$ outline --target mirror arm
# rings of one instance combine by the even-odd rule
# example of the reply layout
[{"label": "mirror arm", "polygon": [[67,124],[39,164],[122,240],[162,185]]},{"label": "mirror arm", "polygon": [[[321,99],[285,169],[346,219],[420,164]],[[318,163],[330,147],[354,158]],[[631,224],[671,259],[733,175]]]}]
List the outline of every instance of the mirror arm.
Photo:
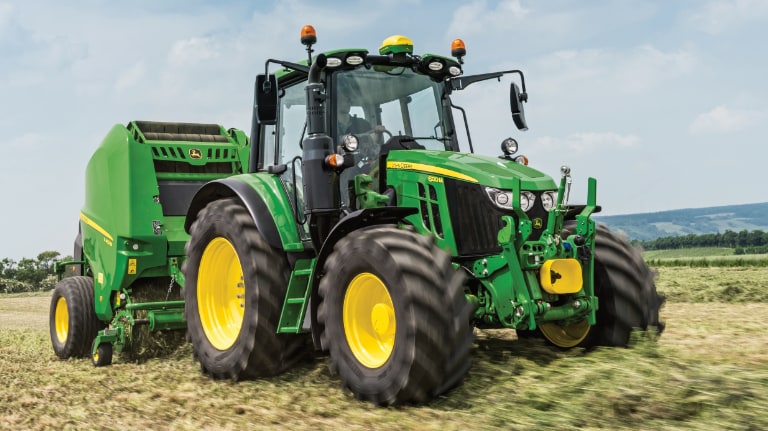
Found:
[{"label": "mirror arm", "polygon": [[521,98],[521,102],[527,102],[527,95],[525,81],[523,72],[520,70],[509,70],[490,73],[450,78],[450,90],[462,90],[474,83],[496,78],[499,79],[506,74],[517,74],[520,76],[522,89]]},{"label": "mirror arm", "polygon": [[[265,75],[269,76],[269,64],[277,64],[282,66],[285,68],[290,69],[304,73],[308,75],[310,68],[308,66],[286,61],[274,59],[268,59],[265,63]],[[269,84],[265,83],[264,91],[270,91]]]}]

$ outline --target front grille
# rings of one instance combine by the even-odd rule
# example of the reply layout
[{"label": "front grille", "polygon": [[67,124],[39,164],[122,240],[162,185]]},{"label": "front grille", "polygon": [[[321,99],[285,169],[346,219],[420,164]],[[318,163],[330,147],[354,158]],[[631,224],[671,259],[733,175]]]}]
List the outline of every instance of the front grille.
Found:
[{"label": "front grille", "polygon": [[497,240],[497,235],[503,224],[501,217],[506,214],[492,204],[483,191],[480,185],[445,178],[445,186],[452,225],[454,230],[454,235],[459,256],[466,257],[494,254],[501,252],[501,248]]},{"label": "front grille", "polygon": [[[513,211],[504,211],[492,204],[480,185],[445,178],[445,186],[452,225],[458,253],[460,257],[474,257],[500,253],[502,249],[498,242],[498,233],[504,224],[501,218],[505,215],[511,216],[517,225],[517,217]],[[533,231],[527,240],[532,241],[538,240],[547,223],[548,213],[541,205],[541,192],[534,192],[536,199],[533,207],[528,211],[527,215],[533,223]]]}]

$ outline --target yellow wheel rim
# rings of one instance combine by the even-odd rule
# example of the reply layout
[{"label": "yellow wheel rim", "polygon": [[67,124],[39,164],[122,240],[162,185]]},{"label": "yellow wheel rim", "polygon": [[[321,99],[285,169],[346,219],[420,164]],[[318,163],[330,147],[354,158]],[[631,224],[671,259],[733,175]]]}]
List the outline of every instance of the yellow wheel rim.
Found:
[{"label": "yellow wheel rim", "polygon": [[343,304],[343,319],[346,338],[352,353],[359,362],[369,368],[378,368],[384,365],[390,357],[394,348],[396,329],[396,319],[394,306],[386,285],[376,276],[370,273],[360,273],[348,285]]},{"label": "yellow wheel rim", "polygon": [[63,344],[67,341],[69,326],[69,316],[67,302],[64,297],[59,297],[56,303],[54,322],[56,335],[59,342]]},{"label": "yellow wheel rim", "polygon": [[558,347],[567,348],[575,347],[587,337],[591,327],[586,319],[567,326],[562,326],[555,322],[548,322],[540,324],[539,328],[543,335],[551,342]]},{"label": "yellow wheel rim", "polygon": [[208,340],[214,348],[221,350],[226,350],[234,344],[240,333],[244,319],[245,303],[245,292],[242,267],[233,245],[226,238],[216,237],[206,247],[201,258],[197,282],[197,292],[198,310],[202,328]]}]

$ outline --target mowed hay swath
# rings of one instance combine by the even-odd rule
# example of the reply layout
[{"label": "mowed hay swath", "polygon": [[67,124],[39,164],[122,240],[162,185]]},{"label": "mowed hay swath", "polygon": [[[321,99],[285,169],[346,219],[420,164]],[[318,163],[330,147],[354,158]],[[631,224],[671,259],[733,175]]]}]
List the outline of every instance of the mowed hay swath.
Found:
[{"label": "mowed hay swath", "polygon": [[[88,360],[58,361],[52,353],[47,328],[49,296],[24,298],[25,312],[18,313],[16,298],[0,297],[0,378],[6,387],[0,394],[0,429],[93,428],[208,429],[278,429],[282,428],[347,429],[575,429],[694,429],[699,430],[768,429],[768,355],[765,350],[768,340],[763,321],[768,321],[768,302],[750,302],[751,289],[733,294],[728,302],[715,302],[706,298],[720,298],[725,285],[741,279],[750,285],[767,286],[768,274],[731,268],[700,274],[683,269],[677,271],[661,268],[657,281],[660,291],[669,297],[662,313],[667,327],[657,342],[638,338],[631,349],[602,348],[591,352],[554,350],[536,339],[517,340],[512,331],[478,330],[472,354],[474,362],[463,386],[425,406],[380,409],[356,401],[338,388],[338,380],[327,371],[327,358],[322,357],[278,377],[239,382],[213,381],[202,376],[186,345],[170,356],[141,363],[118,361],[111,367],[94,369]],[[29,330],[18,324],[26,320]]]},{"label": "mowed hay swath", "polygon": [[[127,337],[125,346],[119,356],[121,361],[135,361],[142,362],[152,358],[170,355],[186,342],[185,330],[151,331],[148,325],[139,325],[133,326],[125,324],[125,328]],[[169,299],[176,299],[180,297],[180,287],[176,284],[169,284],[156,280],[139,281],[132,289],[131,298],[134,303],[165,301]],[[143,319],[147,317],[147,311],[140,310],[136,312],[136,319]]]}]

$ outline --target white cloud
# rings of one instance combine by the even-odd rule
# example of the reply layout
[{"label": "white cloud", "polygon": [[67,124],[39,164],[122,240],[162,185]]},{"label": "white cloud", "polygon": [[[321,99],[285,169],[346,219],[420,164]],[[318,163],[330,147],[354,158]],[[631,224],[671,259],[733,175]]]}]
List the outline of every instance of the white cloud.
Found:
[{"label": "white cloud", "polygon": [[13,5],[6,3],[0,3],[0,34],[4,32],[5,29],[9,26],[13,12]]},{"label": "white cloud", "polygon": [[720,105],[709,111],[701,114],[696,117],[689,127],[690,134],[727,133],[741,131],[754,125],[768,117],[765,112],[745,110],[736,110]]},{"label": "white cloud", "polygon": [[143,60],[140,60],[119,75],[115,83],[115,88],[116,92],[121,93],[131,88],[141,81],[146,76],[146,68]]},{"label": "white cloud", "polygon": [[663,51],[651,45],[643,45],[632,50],[629,56],[622,59],[620,54],[618,55],[615,75],[618,84],[623,85],[624,90],[633,93],[645,91],[656,86],[661,82],[686,75],[694,69],[697,59],[693,53],[684,49],[669,51]]},{"label": "white cloud", "polygon": [[590,83],[589,93],[593,93],[597,88],[593,85],[599,82],[599,88],[610,94],[640,94],[659,86],[668,81],[690,74],[694,69],[698,61],[696,54],[689,50],[683,49],[664,51],[650,45],[641,45],[626,51],[620,51],[590,48],[578,50],[566,50],[553,52],[538,59],[534,64],[534,74],[547,81],[546,85],[542,86],[548,94],[566,94],[587,89],[583,83]]},{"label": "white cloud", "polygon": [[691,19],[696,26],[702,31],[711,34],[719,34],[733,28],[756,21],[762,20],[768,17],[768,3],[764,0],[715,0],[708,3],[702,8],[700,12],[694,14]]},{"label": "white cloud", "polygon": [[522,6],[520,0],[504,0],[498,3],[495,8],[489,9],[486,0],[475,0],[468,4],[460,7],[454,12],[452,21],[449,30],[449,34],[460,34],[465,36],[484,33],[488,31],[496,31],[502,29],[509,29],[512,24],[519,21],[529,13],[529,10]]},{"label": "white cloud", "polygon": [[219,55],[219,48],[216,43],[212,38],[204,37],[194,37],[176,42],[171,48],[168,61],[171,65],[182,66],[193,65],[210,60],[216,59]]},{"label": "white cloud", "polygon": [[586,153],[591,153],[606,149],[627,148],[632,148],[638,146],[642,139],[635,135],[623,135],[613,132],[578,132],[571,134],[564,138],[546,136],[537,138],[533,146],[545,153],[569,152]]},{"label": "white cloud", "polygon": [[8,148],[13,152],[19,151],[21,155],[26,152],[31,152],[43,148],[51,142],[50,138],[43,134],[34,132],[27,133],[17,136],[11,138],[8,143]]}]

